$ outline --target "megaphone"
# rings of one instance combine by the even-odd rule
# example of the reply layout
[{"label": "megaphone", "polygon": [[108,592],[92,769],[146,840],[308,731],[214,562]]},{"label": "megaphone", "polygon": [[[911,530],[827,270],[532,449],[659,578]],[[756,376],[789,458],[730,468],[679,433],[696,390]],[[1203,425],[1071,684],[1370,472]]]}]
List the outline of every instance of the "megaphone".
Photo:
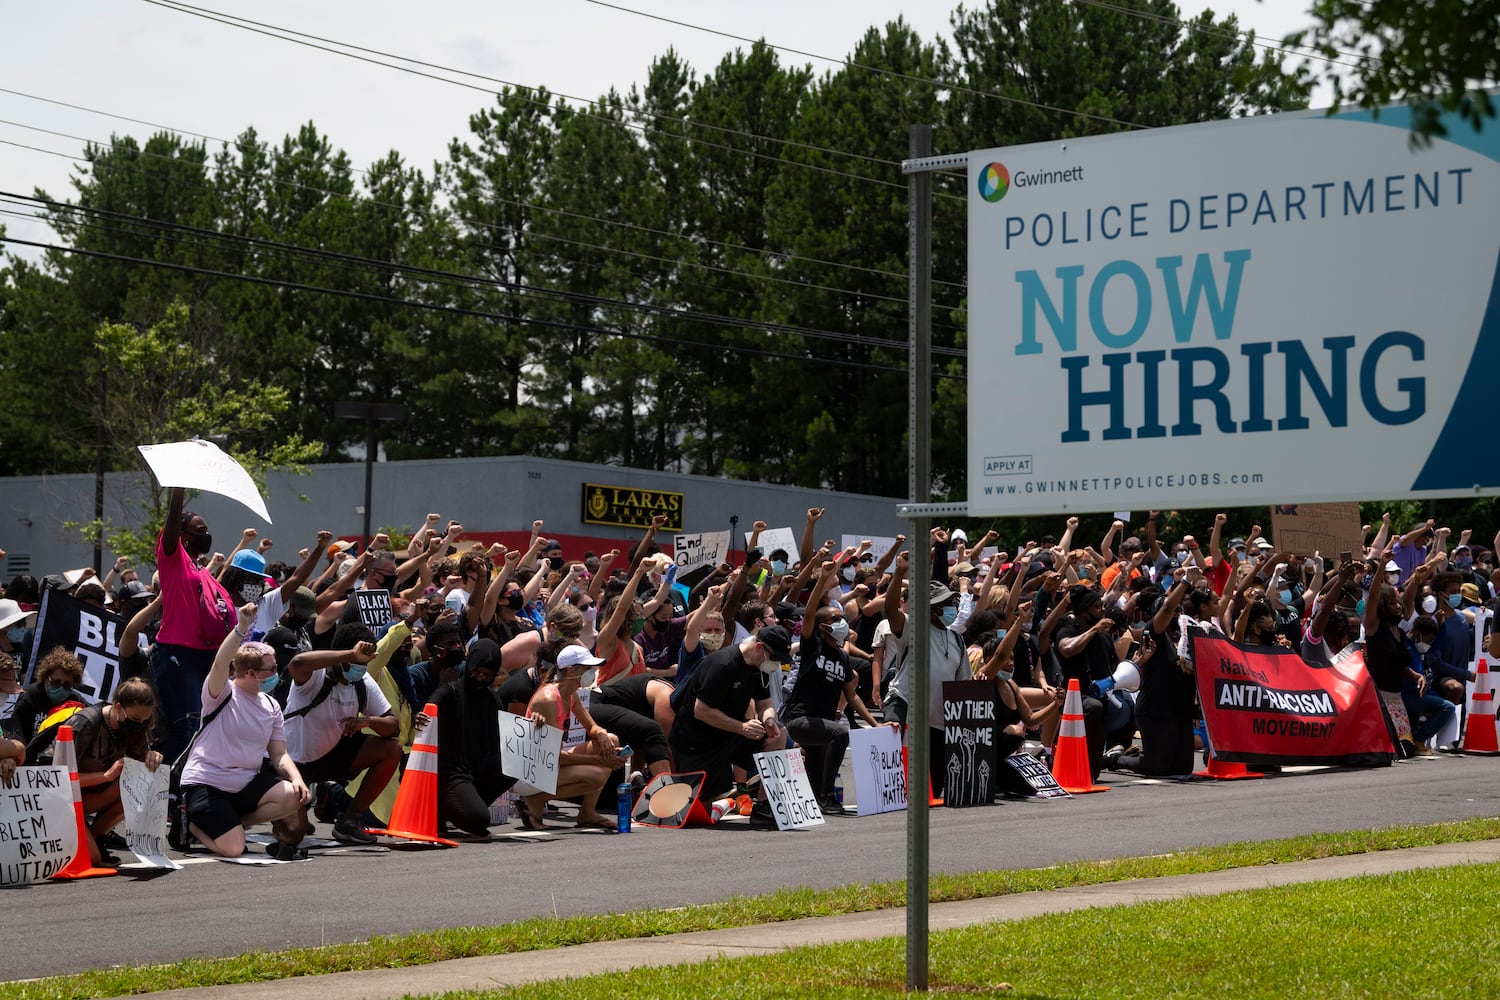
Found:
[{"label": "megaphone", "polygon": [[1132,661],[1122,660],[1118,664],[1111,677],[1091,683],[1090,691],[1093,697],[1101,699],[1110,691],[1118,687],[1121,691],[1138,692],[1140,685],[1140,671]]}]

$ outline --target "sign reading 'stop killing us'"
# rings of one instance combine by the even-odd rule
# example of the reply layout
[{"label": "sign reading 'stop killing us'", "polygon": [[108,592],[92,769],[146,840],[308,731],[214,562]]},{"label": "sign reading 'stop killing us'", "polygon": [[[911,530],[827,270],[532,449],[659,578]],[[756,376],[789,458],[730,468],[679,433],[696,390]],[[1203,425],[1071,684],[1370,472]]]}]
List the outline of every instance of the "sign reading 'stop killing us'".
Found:
[{"label": "sign reading 'stop killing us'", "polygon": [[[1408,108],[1298,112],[969,152],[969,515],[996,516],[1168,507],[1191,508],[1494,494],[1500,491],[1500,464],[1473,460],[1474,429],[1491,421],[1493,372],[1500,370],[1500,128],[1477,131],[1454,116],[1429,148],[1411,148]],[[1328,456],[1366,453],[1376,441],[1382,458],[1325,474]]]},{"label": "sign reading 'stop killing us'", "polygon": [[680,532],[683,525],[684,497],[683,493],[589,483],[583,483],[582,520],[587,523],[628,527],[648,527],[656,515],[666,516],[664,531]]}]

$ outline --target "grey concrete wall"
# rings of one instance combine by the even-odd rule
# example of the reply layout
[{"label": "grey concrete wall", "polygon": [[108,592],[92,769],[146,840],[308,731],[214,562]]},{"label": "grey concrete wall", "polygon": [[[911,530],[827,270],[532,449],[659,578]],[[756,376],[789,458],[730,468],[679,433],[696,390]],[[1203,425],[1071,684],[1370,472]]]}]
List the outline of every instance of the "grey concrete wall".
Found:
[{"label": "grey concrete wall", "polygon": [[[895,512],[896,499],[518,456],[375,463],[372,484],[372,526],[419,527],[429,510],[458,520],[473,532],[528,530],[534,517],[545,519],[547,533],[634,541],[642,532],[582,522],[582,484],[586,482],[683,493],[685,532],[726,530],[733,514],[743,532],[759,517],[773,527],[790,526],[800,534],[808,506],[826,507],[819,539],[851,534],[892,536],[907,529]],[[338,535],[357,536],[362,528],[363,464],[338,464],[315,466],[304,476],[273,472],[268,478],[266,500],[273,523],[268,525],[234,501],[202,493],[189,504],[209,522],[216,550],[229,551],[247,526],[277,541],[270,555],[290,561],[324,527]],[[0,478],[0,546],[11,555],[0,567],[6,580],[17,571],[16,557],[30,558],[30,571],[38,575],[92,564],[92,547],[62,525],[92,519],[94,506],[93,475]],[[149,479],[132,473],[106,476],[106,517],[116,524],[132,524],[140,520],[140,504],[151,488]],[[104,565],[113,564],[114,554],[106,546]]]}]

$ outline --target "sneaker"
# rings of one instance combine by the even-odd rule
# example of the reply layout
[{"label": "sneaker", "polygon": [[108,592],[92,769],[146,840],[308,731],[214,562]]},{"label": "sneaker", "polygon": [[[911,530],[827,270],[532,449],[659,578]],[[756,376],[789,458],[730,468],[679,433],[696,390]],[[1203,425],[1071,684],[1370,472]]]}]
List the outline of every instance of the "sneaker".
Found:
[{"label": "sneaker", "polygon": [[354,819],[347,815],[342,815],[334,822],[332,833],[334,839],[341,843],[356,845],[368,845],[376,842],[375,837],[367,833]]},{"label": "sneaker", "polygon": [[763,799],[753,803],[752,808],[748,814],[751,827],[778,828],[774,815],[768,802]]},{"label": "sneaker", "polygon": [[299,861],[308,859],[308,853],[305,848],[295,845],[287,844],[280,841],[274,841],[266,846],[266,853],[274,859],[282,861]]},{"label": "sneaker", "polygon": [[1118,770],[1118,765],[1120,758],[1125,754],[1125,747],[1117,745],[1107,749],[1104,755],[1105,766],[1110,770]]},{"label": "sneaker", "polygon": [[832,797],[824,799],[819,799],[819,807],[824,816],[840,816],[846,813],[845,807]]},{"label": "sneaker", "polygon": [[1416,756],[1420,757],[1429,758],[1438,756],[1438,752],[1423,742],[1416,745]]}]

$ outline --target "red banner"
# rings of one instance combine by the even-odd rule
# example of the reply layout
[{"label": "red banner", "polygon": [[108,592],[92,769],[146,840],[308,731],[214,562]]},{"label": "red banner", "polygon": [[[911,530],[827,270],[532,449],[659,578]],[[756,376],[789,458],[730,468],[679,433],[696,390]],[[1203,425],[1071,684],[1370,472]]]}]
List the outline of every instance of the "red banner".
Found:
[{"label": "red banner", "polygon": [[1359,650],[1350,650],[1336,657],[1332,668],[1308,663],[1292,650],[1279,647],[1247,646],[1193,629],[1191,639],[1200,700],[1214,753],[1225,761],[1255,764],[1358,764],[1389,763],[1395,753],[1376,691]]}]

